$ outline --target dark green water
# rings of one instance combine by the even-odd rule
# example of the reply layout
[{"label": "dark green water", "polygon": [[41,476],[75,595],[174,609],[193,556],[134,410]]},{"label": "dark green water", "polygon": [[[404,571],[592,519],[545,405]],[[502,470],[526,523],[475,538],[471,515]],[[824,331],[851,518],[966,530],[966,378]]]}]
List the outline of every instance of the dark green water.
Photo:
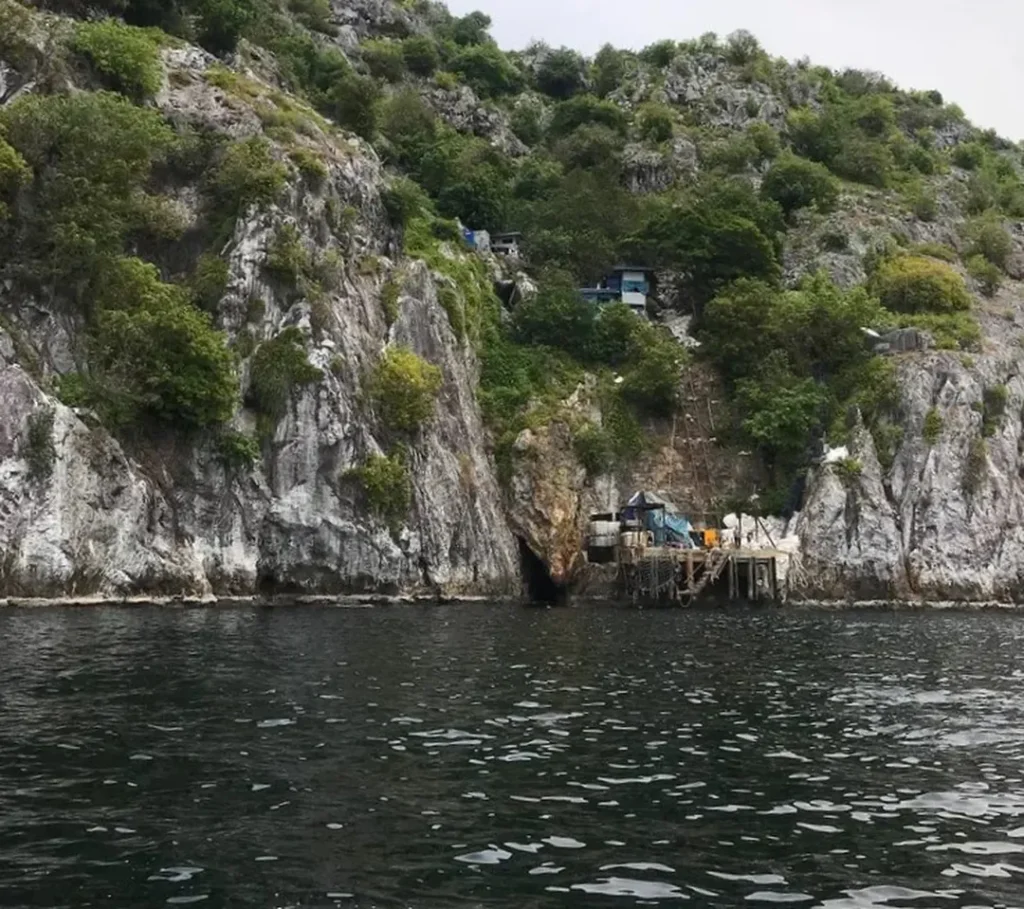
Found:
[{"label": "dark green water", "polygon": [[710,613],[464,608],[173,611],[160,608],[0,611],[0,906],[388,907],[741,906],[776,903],[844,909],[879,906],[984,907],[1024,905],[1024,617],[1012,614]]}]

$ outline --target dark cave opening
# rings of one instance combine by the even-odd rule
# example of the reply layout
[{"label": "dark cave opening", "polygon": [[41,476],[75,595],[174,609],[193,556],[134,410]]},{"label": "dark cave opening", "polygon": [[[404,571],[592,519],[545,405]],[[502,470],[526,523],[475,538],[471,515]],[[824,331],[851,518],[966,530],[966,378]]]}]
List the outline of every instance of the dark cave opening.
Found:
[{"label": "dark cave opening", "polygon": [[521,570],[526,595],[531,603],[550,605],[564,604],[568,597],[567,588],[553,581],[547,567],[522,538],[517,538],[519,547]]}]

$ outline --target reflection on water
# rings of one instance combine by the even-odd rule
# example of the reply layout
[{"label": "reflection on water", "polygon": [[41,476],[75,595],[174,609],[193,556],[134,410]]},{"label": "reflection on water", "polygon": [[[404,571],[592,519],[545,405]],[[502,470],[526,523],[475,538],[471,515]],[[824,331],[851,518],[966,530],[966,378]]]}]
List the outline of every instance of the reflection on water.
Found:
[{"label": "reflection on water", "polygon": [[0,612],[0,905],[13,906],[392,907],[499,907],[788,904],[826,909],[1023,906],[1024,893],[1024,619],[1011,614],[641,613],[613,610],[526,611],[498,606],[438,609],[177,611],[153,609],[38,610]]}]

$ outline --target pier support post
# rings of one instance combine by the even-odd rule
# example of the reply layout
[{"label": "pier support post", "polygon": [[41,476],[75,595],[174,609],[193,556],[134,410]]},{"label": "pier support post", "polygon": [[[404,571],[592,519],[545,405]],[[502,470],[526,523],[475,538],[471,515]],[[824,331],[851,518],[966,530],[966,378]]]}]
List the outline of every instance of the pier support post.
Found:
[{"label": "pier support post", "polygon": [[756,559],[752,558],[747,558],[747,574],[748,600],[753,603],[756,599]]},{"label": "pier support post", "polygon": [[771,560],[771,576],[772,598],[775,604],[780,603],[778,584],[777,557],[773,557]]}]

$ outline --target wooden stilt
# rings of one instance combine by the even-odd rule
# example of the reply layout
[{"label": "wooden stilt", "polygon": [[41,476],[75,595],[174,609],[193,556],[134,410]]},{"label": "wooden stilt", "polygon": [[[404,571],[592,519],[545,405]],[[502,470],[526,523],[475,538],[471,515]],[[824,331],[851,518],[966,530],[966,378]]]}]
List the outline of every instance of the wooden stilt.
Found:
[{"label": "wooden stilt", "polygon": [[771,560],[771,578],[772,596],[773,602],[778,603],[781,601],[778,584],[777,558],[773,557]]},{"label": "wooden stilt", "polygon": [[747,558],[747,580],[748,594],[747,599],[751,602],[755,601],[755,575],[756,569],[755,558]]}]

